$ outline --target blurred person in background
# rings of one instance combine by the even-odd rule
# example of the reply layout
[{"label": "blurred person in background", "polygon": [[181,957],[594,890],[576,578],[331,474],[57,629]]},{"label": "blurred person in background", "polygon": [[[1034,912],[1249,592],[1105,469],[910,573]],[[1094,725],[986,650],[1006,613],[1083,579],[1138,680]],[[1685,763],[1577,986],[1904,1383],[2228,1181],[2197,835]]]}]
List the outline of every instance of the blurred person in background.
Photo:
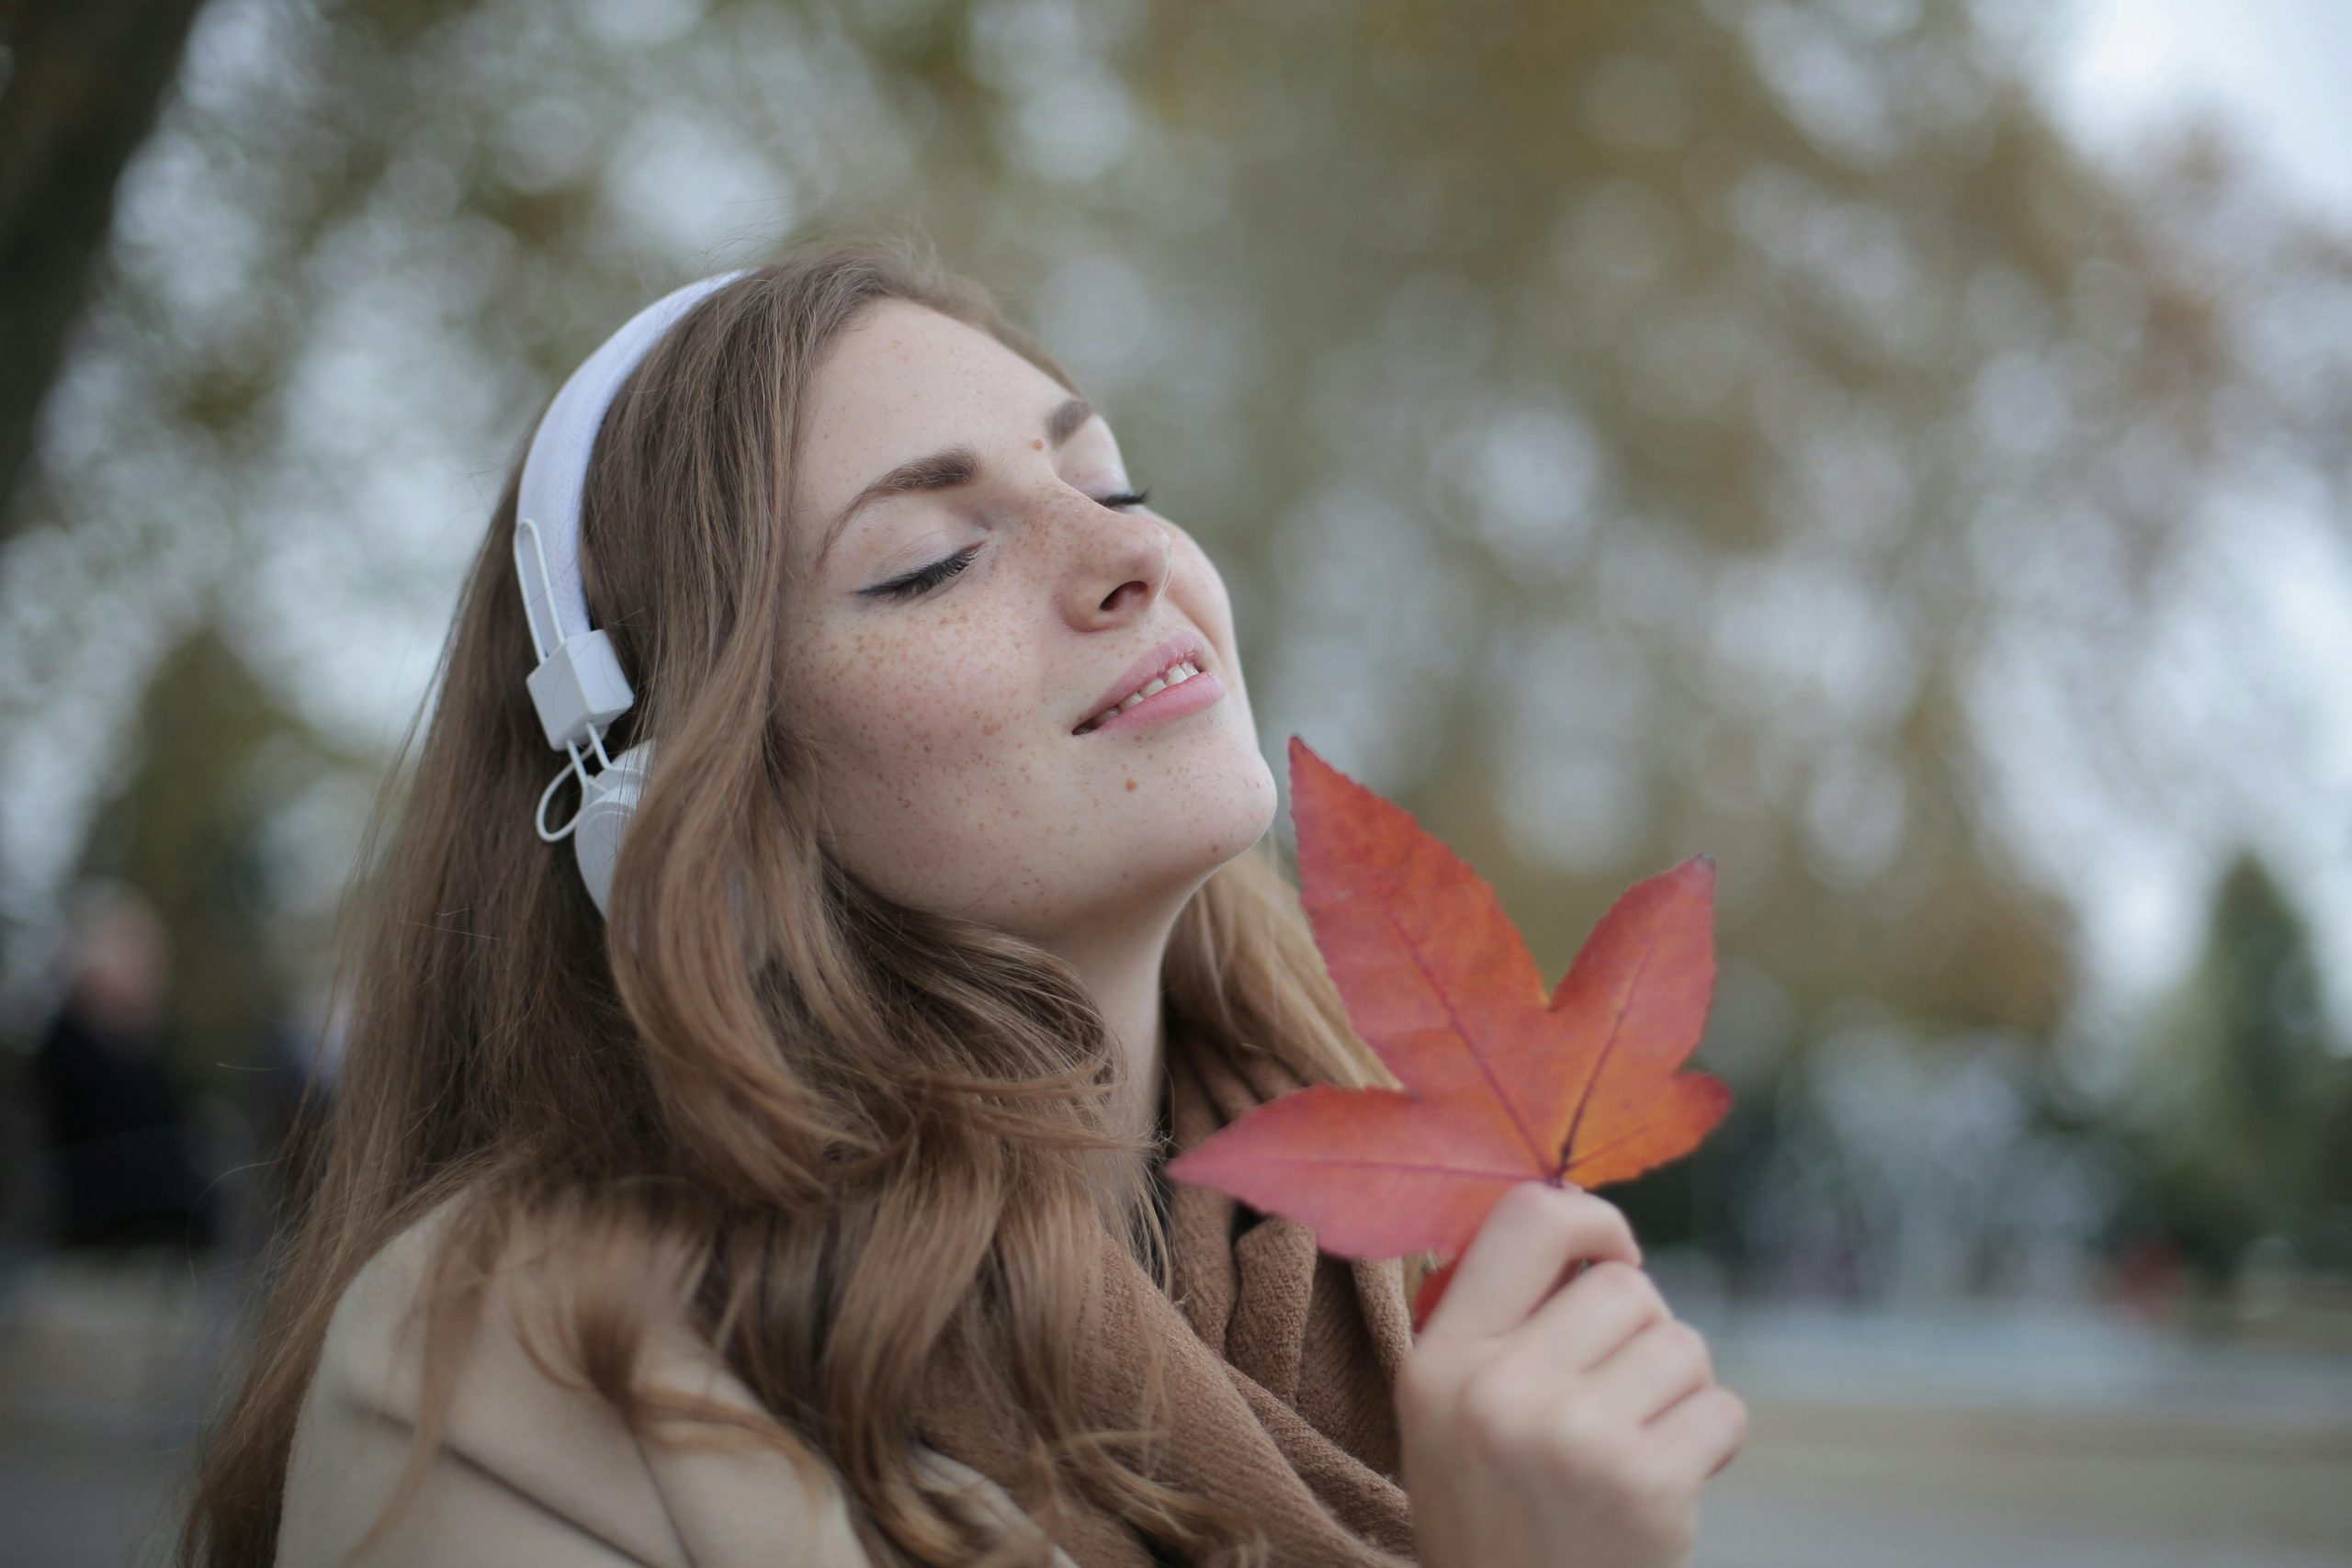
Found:
[{"label": "blurred person in background", "polygon": [[641,356],[575,434],[583,598],[637,695],[599,743],[661,746],[605,891],[535,817],[561,767],[525,687],[536,660],[518,556],[519,459],[464,587],[413,777],[370,836],[391,835],[370,897],[314,1196],[282,1238],[241,1382],[207,1445],[180,1551],[185,1562],[1045,1563],[1147,1568],[1155,1562],[1663,1568],[1690,1551],[1698,1489],[1741,1445],[1747,1413],[1650,1282],[1623,1215],[1593,1195],[1525,1182],[1497,1206],[1418,1337],[1407,1304],[1432,1260],[1325,1258],[1306,1228],[1163,1177],[1163,1162],[1251,1107],[1308,1082],[1390,1082],[1351,1028],[1270,839],[1275,782],[1257,742],[1223,580],[1189,534],[1144,504],[1106,420],[984,291],[905,245],[827,240],[679,292],[611,339]]},{"label": "blurred person in background", "polygon": [[31,1065],[31,1081],[46,1128],[48,1159],[56,1206],[54,1239],[62,1247],[111,1250],[153,1245],[209,1249],[216,1224],[198,1171],[183,1096],[169,1074],[165,1004],[170,978],[169,942],[162,920],[147,898],[128,886],[100,886],[85,891],[71,938],[69,992],[49,1022]]}]

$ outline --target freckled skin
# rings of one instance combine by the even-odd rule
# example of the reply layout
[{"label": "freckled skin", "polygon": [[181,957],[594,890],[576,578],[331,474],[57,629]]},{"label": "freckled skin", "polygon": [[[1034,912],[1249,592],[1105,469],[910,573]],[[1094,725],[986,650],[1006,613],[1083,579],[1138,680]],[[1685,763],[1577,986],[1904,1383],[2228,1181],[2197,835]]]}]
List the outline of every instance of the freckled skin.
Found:
[{"label": "freckled skin", "polygon": [[[1071,962],[1140,1067],[1156,1070],[1159,1059],[1159,968],[1169,931],[1186,899],[1218,865],[1261,840],[1277,807],[1273,775],[1259,748],[1233,636],[1230,602],[1217,571],[1187,532],[1147,506],[1108,510],[1092,499],[1133,488],[1114,434],[1099,414],[1055,451],[1036,433],[1068,389],[985,333],[923,308],[891,299],[868,308],[840,337],[813,381],[797,472],[791,547],[807,567],[826,525],[869,479],[897,464],[962,442],[979,453],[983,476],[970,486],[870,502],[793,592],[783,718],[817,744],[834,854],[868,886],[910,906],[971,918],[1040,943]],[[1226,694],[1203,711],[1132,730],[1073,736],[1098,695],[1131,660],[1164,637],[1196,631]],[[978,545],[964,570],[912,598],[865,597],[857,592]]]}]

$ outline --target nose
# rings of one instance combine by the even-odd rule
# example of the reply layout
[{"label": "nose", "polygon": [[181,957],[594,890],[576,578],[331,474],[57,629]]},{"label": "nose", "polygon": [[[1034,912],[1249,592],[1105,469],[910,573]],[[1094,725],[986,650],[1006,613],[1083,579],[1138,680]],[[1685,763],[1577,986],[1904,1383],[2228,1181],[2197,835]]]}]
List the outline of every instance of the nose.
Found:
[{"label": "nose", "polygon": [[1080,491],[1068,491],[1049,507],[1067,555],[1060,588],[1071,625],[1082,627],[1134,616],[1148,608],[1163,593],[1172,570],[1175,546],[1168,527],[1148,515],[1106,508]]}]

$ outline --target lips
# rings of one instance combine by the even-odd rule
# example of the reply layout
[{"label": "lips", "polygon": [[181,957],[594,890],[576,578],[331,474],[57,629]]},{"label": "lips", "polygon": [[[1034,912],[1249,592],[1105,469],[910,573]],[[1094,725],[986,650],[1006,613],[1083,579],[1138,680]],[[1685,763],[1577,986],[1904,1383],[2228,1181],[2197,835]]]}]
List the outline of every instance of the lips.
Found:
[{"label": "lips", "polygon": [[1173,664],[1187,661],[1204,671],[1208,666],[1206,642],[1195,633],[1186,632],[1169,637],[1136,657],[1074,721],[1070,731],[1076,735],[1090,720],[1118,703]]}]

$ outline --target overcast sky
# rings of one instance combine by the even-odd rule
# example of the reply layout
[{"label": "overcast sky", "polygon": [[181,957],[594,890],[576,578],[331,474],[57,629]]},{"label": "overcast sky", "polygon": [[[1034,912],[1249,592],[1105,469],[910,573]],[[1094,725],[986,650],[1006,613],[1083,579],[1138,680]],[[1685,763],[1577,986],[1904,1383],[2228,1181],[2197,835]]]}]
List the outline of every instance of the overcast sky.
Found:
[{"label": "overcast sky", "polygon": [[[2202,119],[2245,152],[2281,194],[2312,218],[2352,238],[2352,0],[2079,0],[2045,78],[2053,116],[2079,143],[2102,158],[2126,164],[2168,130]],[[2321,496],[2271,493],[2249,484],[2226,500],[2231,525],[2207,579],[2235,577],[2234,644],[2255,626],[2276,669],[2269,690],[2302,730],[2313,796],[2290,807],[2263,845],[2318,919],[2324,962],[2340,1009],[2352,1003],[2352,532]],[[2093,967],[2126,987],[2160,981],[2200,942],[2211,867],[2197,858],[2228,846],[2144,840],[2134,848],[2123,834],[2095,858],[2075,840],[2076,865],[2098,859],[2100,887],[2082,900]],[[2180,617],[2189,637],[2200,610],[2189,606]]]},{"label": "overcast sky", "polygon": [[2069,47],[2060,54],[2052,80],[2057,114],[2082,142],[2109,154],[2126,151],[2156,126],[2199,113],[2210,114],[2307,204],[2352,234],[2352,0],[2081,0]]}]

